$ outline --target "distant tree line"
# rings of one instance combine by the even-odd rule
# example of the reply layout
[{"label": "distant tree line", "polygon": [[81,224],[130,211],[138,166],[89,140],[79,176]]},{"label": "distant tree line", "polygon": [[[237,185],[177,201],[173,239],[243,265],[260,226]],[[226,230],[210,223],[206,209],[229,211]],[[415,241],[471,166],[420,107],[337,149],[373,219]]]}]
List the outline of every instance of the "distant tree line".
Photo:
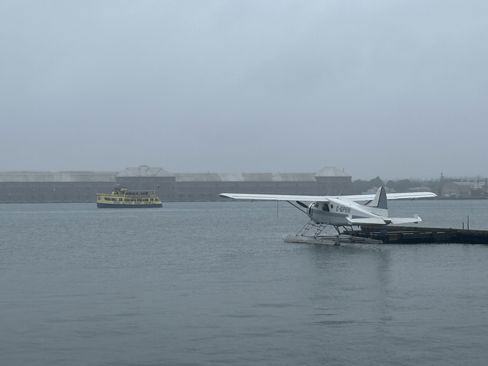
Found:
[{"label": "distant tree line", "polygon": [[407,192],[423,190],[428,190],[437,193],[440,191],[440,179],[432,179],[428,180],[416,179],[410,179],[390,180],[386,181],[378,177],[376,177],[370,180],[363,180],[359,179],[352,182],[352,188],[355,194],[359,194],[373,190],[384,185],[388,192]]},{"label": "distant tree line", "polygon": [[457,196],[455,197],[488,198],[488,178],[474,177],[445,177],[442,175],[437,179],[408,179],[390,180],[386,181],[378,177],[368,180],[362,180],[360,179],[352,181],[352,190],[355,194],[359,194],[368,192],[371,193],[380,186],[385,186],[388,192],[403,192],[430,191],[444,197]]}]

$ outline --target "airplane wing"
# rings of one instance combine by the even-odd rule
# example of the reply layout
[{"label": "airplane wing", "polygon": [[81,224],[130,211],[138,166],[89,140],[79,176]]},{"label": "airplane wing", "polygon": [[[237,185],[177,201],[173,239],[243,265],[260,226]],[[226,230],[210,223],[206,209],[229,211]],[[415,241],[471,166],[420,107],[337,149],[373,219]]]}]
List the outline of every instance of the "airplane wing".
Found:
[{"label": "airplane wing", "polygon": [[[218,196],[241,200],[256,200],[279,201],[295,201],[318,202],[328,202],[332,199],[345,199],[357,202],[374,200],[375,194],[359,195],[331,196],[319,196],[297,195],[286,195],[264,194],[255,194],[233,193],[222,193]],[[408,193],[391,193],[387,194],[387,200],[424,198],[436,197],[437,195],[431,192],[412,192]]]},{"label": "airplane wing", "polygon": [[[438,196],[432,192],[408,192],[406,193],[387,193],[387,200],[407,199],[430,198]],[[351,195],[339,196],[342,198],[348,199],[354,201],[367,201],[375,199],[375,194],[367,194],[365,195]]]},{"label": "airplane wing", "polygon": [[240,200],[256,200],[279,201],[295,201],[318,202],[328,202],[329,200],[327,196],[318,196],[296,195],[286,195],[264,194],[255,194],[233,193],[222,193],[218,196],[225,197]]}]

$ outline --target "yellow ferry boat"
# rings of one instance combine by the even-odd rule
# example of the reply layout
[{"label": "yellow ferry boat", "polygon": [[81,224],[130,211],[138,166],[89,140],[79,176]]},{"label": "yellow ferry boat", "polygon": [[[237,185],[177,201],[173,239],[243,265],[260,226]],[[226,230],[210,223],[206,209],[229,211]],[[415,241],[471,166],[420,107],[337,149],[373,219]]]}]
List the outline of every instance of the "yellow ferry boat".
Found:
[{"label": "yellow ferry boat", "polygon": [[155,191],[130,191],[125,188],[115,188],[113,192],[109,194],[105,193],[98,193],[96,201],[98,208],[157,208],[162,207],[162,203]]}]

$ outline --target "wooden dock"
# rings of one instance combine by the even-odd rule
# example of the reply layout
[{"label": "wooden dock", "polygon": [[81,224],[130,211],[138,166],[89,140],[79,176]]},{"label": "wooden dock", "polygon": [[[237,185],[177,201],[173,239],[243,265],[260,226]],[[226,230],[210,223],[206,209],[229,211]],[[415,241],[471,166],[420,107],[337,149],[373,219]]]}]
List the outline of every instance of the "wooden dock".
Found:
[{"label": "wooden dock", "polygon": [[360,230],[348,233],[354,237],[378,240],[385,244],[414,244],[431,243],[446,244],[450,243],[467,244],[488,244],[488,230],[474,230],[446,228],[435,228],[416,226],[370,226],[363,225]]}]

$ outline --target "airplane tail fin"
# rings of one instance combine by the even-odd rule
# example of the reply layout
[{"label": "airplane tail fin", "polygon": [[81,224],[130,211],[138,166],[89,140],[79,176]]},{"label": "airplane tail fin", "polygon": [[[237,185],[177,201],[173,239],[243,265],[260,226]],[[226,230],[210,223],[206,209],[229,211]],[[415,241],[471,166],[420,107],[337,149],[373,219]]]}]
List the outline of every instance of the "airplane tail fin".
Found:
[{"label": "airplane tail fin", "polygon": [[387,200],[386,191],[383,185],[377,191],[375,196],[373,200],[366,205],[369,207],[373,207],[383,209],[387,209]]}]

